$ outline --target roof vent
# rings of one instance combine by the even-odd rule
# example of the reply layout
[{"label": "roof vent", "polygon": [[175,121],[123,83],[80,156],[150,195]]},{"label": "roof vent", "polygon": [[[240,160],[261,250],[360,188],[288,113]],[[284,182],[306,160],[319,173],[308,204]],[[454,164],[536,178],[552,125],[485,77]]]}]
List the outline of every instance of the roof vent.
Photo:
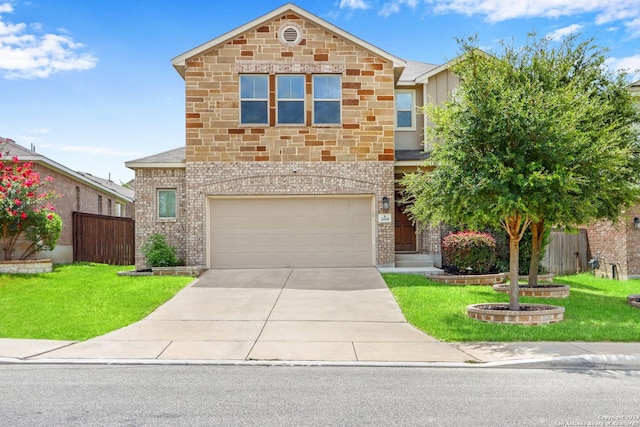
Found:
[{"label": "roof vent", "polygon": [[290,46],[296,45],[300,43],[301,39],[301,32],[300,28],[295,25],[291,24],[287,24],[281,28],[280,33],[280,41],[284,44]]}]

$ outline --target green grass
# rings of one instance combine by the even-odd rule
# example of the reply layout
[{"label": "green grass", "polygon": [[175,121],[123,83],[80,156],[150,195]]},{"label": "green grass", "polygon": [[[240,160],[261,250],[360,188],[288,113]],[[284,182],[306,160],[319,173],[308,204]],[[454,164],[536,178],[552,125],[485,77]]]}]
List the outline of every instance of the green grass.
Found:
[{"label": "green grass", "polygon": [[175,294],[194,279],[189,277],[153,276],[136,277],[116,276],[117,271],[131,269],[126,267],[97,264],[56,265],[52,273],[25,275],[0,274],[0,337],[66,340],[85,340],[117,329],[142,319]]},{"label": "green grass", "polygon": [[441,284],[417,275],[389,274],[383,276],[409,322],[426,333],[442,341],[542,341],[633,342],[640,341],[640,310],[627,304],[627,295],[640,293],[640,280],[618,281],[596,278],[588,274],[558,277],[553,282],[571,285],[571,295],[565,299],[520,298],[521,303],[540,303],[566,307],[565,320],[557,324],[529,326],[493,324],[470,319],[466,314],[466,305],[493,302],[508,302],[508,295],[497,293],[489,286],[456,286]]}]

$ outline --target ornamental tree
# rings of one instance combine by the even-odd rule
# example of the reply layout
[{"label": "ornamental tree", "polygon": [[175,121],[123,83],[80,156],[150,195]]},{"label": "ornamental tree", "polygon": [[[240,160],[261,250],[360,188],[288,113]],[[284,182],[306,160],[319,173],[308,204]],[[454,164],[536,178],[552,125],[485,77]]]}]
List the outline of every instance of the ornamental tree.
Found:
[{"label": "ornamental tree", "polygon": [[505,44],[500,55],[489,55],[477,49],[477,39],[458,40],[462,50],[461,60],[451,68],[462,80],[454,98],[443,105],[430,105],[425,109],[434,126],[428,130],[434,149],[431,157],[435,170],[409,175],[403,180],[408,198],[415,202],[408,209],[414,217],[426,223],[443,222],[477,228],[499,225],[506,230],[510,241],[510,310],[519,310],[518,285],[518,245],[527,227],[534,223],[534,240],[550,224],[576,225],[600,218],[616,219],[625,207],[638,201],[640,184],[639,141],[632,124],[639,118],[631,103],[624,74],[614,74],[606,70],[604,51],[588,41],[579,43],[577,36],[567,37],[558,47],[552,47],[552,40],[530,35],[527,46],[520,48]]},{"label": "ornamental tree", "polygon": [[[55,209],[48,201],[57,198],[58,194],[51,190],[45,191],[41,188],[45,183],[41,181],[39,173],[33,171],[31,162],[21,163],[17,157],[13,157],[11,161],[2,160],[1,164],[2,168],[0,176],[0,224],[2,228],[1,243],[5,260],[14,259],[16,250],[20,245],[24,244],[22,253],[17,258],[25,259],[37,251],[54,249],[60,234],[62,224],[59,216],[54,213]],[[46,177],[45,181],[53,181],[52,177]]]}]

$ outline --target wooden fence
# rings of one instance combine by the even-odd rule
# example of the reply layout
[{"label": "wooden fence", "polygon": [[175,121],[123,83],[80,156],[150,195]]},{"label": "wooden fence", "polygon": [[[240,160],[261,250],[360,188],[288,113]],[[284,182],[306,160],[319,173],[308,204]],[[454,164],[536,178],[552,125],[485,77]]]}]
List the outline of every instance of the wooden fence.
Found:
[{"label": "wooden fence", "polygon": [[135,252],[134,219],[73,212],[73,254],[75,262],[92,262],[116,265],[135,265]]},{"label": "wooden fence", "polygon": [[590,256],[588,246],[587,231],[583,228],[574,233],[571,233],[560,230],[552,230],[550,240],[545,256],[542,261],[542,265],[549,273],[558,274],[574,274],[578,272],[589,270],[588,260]]}]

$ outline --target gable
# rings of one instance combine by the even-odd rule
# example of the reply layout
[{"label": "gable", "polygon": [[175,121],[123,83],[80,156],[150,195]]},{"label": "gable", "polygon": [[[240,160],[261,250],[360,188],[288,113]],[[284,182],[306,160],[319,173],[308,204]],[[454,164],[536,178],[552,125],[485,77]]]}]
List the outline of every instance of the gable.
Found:
[{"label": "gable", "polygon": [[[404,60],[388,53],[379,48],[356,37],[347,32],[293,4],[289,3],[250,22],[211,40],[176,57],[172,61],[172,66],[185,78],[185,69],[188,61],[210,50],[218,48],[228,43],[235,43],[242,44],[242,35],[253,32],[262,33],[267,32],[270,24],[277,20],[298,19],[317,29],[321,29],[336,37],[344,40],[351,44],[359,47],[393,64],[396,69],[396,79],[399,77],[406,63]],[[273,41],[277,38],[285,39],[285,34],[279,34],[279,28],[271,28],[271,35],[275,37]]]}]

